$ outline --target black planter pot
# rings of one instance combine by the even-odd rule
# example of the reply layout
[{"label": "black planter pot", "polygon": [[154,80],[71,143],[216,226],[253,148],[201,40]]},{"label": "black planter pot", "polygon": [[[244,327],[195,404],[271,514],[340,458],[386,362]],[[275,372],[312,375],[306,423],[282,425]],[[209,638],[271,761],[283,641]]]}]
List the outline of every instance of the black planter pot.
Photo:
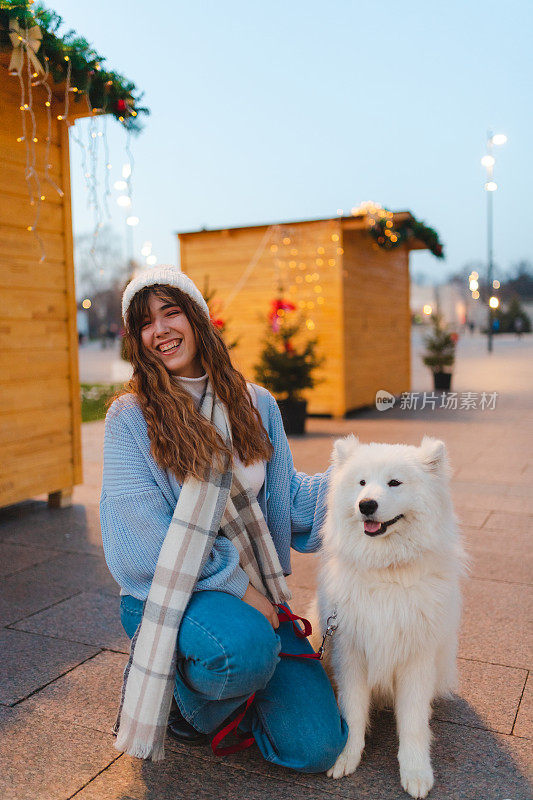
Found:
[{"label": "black planter pot", "polygon": [[434,390],[449,391],[451,387],[451,382],[452,374],[443,372],[433,372],[434,384]]},{"label": "black planter pot", "polygon": [[280,410],[285,431],[287,435],[303,435],[305,432],[305,424],[307,405],[307,400],[278,400],[277,402]]}]

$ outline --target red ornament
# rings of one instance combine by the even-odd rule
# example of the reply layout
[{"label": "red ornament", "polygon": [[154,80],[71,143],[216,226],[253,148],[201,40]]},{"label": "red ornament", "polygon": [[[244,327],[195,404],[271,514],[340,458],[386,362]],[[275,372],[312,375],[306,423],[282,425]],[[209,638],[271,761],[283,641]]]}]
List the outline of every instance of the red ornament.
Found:
[{"label": "red ornament", "polygon": [[126,111],[126,101],[120,98],[116,102],[116,111],[118,112],[122,112]]},{"label": "red ornament", "polygon": [[273,331],[278,332],[280,325],[280,316],[279,311],[294,311],[296,307],[292,302],[281,298],[277,298],[271,301],[271,310],[268,317]]},{"label": "red ornament", "polygon": [[225,325],[225,321],[221,318],[217,317],[218,318],[211,317],[211,321],[214,326],[215,327],[219,330],[223,329]]}]

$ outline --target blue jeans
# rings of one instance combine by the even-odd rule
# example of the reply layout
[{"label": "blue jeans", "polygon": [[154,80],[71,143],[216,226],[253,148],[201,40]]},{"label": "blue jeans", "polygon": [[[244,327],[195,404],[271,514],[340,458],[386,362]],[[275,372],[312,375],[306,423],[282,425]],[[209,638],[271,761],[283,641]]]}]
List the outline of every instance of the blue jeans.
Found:
[{"label": "blue jeans", "polygon": [[[177,669],[174,696],[182,714],[197,730],[209,733],[215,730],[256,691],[256,698],[239,727],[247,732],[251,731],[264,758],[268,761],[303,772],[323,772],[332,766],[346,743],[348,729],[339,712],[331,685],[320,662],[314,660],[279,657],[279,652],[307,653],[313,652],[307,640],[296,637],[290,622],[282,622],[276,632],[259,611],[230,594],[216,591],[204,591],[193,594],[181,622],[177,642]],[[122,626],[131,639],[142,617],[144,603],[131,596],[122,596],[120,609]]]}]

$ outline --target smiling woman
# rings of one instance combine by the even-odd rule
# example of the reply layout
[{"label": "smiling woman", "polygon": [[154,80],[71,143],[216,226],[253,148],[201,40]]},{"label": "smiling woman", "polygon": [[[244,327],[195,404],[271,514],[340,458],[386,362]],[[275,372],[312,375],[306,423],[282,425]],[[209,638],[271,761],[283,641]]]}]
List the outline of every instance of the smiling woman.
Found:
[{"label": "smiling woman", "polygon": [[317,660],[279,660],[278,652],[312,655],[311,645],[298,639],[290,622],[277,611],[291,597],[284,577],[290,573],[290,547],[309,553],[319,548],[329,473],[311,476],[296,472],[278,408],[272,396],[262,387],[248,383],[232,363],[226,346],[210,316],[208,306],[192,280],[173,266],[142,271],[126,288],[123,298],[126,349],[134,371],[126,390],[113,401],[106,418],[101,514],[102,538],[108,567],[121,587],[121,621],[132,642],[118,722],[116,748],[140,757],[162,758],[167,717],[171,734],[187,744],[204,739],[245,703],[248,712],[241,723],[269,761],[305,772],[323,771],[332,765],[345,743],[348,733],[324,670]]}]

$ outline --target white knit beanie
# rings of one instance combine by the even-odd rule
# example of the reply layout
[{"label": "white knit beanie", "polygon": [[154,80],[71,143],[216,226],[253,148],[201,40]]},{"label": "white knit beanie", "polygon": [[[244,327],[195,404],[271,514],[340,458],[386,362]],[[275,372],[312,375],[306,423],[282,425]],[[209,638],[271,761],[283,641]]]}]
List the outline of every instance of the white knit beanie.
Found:
[{"label": "white knit beanie", "polygon": [[122,299],[122,314],[125,325],[127,312],[132,299],[136,293],[145,287],[158,284],[175,287],[190,297],[202,310],[209,319],[209,308],[201,293],[191,279],[174,265],[161,265],[156,267],[144,269],[135,276],[125,288]]}]

